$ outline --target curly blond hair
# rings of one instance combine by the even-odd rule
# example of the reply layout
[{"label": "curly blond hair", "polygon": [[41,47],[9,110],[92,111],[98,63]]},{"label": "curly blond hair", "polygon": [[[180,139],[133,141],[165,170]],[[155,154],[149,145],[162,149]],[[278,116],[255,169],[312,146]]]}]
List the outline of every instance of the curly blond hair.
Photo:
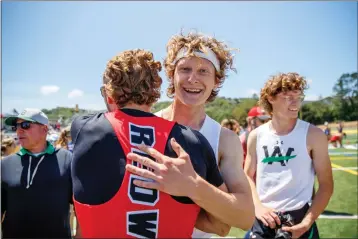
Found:
[{"label": "curly blond hair", "polygon": [[230,69],[236,72],[236,70],[233,66],[233,54],[230,52],[237,49],[229,49],[226,44],[225,44],[212,37],[206,36],[202,34],[198,33],[192,32],[185,36],[182,31],[179,35],[175,35],[171,38],[167,44],[167,55],[164,61],[164,64],[166,75],[169,81],[169,86],[167,90],[167,94],[169,98],[174,98],[175,90],[173,82],[174,75],[176,64],[173,64],[180,49],[184,47],[188,48],[188,56],[194,56],[194,51],[198,50],[204,52],[206,47],[210,48],[216,55],[219,61],[220,65],[220,71],[216,71],[216,76],[215,83],[219,86],[212,91],[210,96],[206,102],[210,102],[214,100],[223,84],[229,70]]},{"label": "curly blond hair", "polygon": [[270,77],[268,81],[265,83],[264,88],[261,89],[259,102],[258,103],[262,108],[270,114],[272,114],[272,104],[268,101],[268,97],[274,97],[281,92],[285,92],[298,90],[303,93],[308,87],[305,77],[301,76],[297,73],[293,72],[287,73],[280,73],[276,75]]},{"label": "curly blond hair", "polygon": [[161,68],[161,63],[153,59],[153,53],[151,52],[140,49],[131,50],[125,51],[117,55],[108,62],[106,69],[103,75],[103,81],[106,94],[113,98],[117,106],[120,108],[124,107],[127,103],[132,103],[140,105],[151,105],[157,101],[160,97],[160,88],[162,83],[162,79],[159,75]]},{"label": "curly blond hair", "polygon": [[[2,140],[1,143],[1,156],[4,156],[7,152],[10,147],[14,145],[15,144],[15,140],[12,138],[6,138]],[[8,152],[9,153],[11,154],[13,152]]]},{"label": "curly blond hair", "polygon": [[63,129],[55,145],[58,147],[62,147],[63,148],[68,149],[68,145],[69,141],[67,136],[70,135],[70,129],[71,128],[67,127]]}]

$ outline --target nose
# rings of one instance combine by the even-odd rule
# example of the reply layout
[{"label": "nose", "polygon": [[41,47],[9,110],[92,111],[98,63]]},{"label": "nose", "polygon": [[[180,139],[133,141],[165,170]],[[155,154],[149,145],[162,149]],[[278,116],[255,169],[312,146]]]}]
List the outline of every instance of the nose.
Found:
[{"label": "nose", "polygon": [[195,72],[194,71],[192,72],[191,73],[188,79],[188,82],[193,84],[197,82],[198,82],[197,77]]},{"label": "nose", "polygon": [[25,131],[26,130],[22,129],[19,125],[16,130],[17,135],[21,134],[19,133],[24,133]]}]

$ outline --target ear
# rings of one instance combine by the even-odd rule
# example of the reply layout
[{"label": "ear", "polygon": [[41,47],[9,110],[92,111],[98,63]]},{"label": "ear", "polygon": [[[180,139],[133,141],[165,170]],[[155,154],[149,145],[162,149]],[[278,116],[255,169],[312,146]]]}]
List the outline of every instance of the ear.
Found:
[{"label": "ear", "polygon": [[272,105],[275,99],[274,97],[270,96],[267,97],[268,102]]},{"label": "ear", "polygon": [[219,86],[219,79],[217,76],[215,79],[214,89],[212,90],[216,90]]}]

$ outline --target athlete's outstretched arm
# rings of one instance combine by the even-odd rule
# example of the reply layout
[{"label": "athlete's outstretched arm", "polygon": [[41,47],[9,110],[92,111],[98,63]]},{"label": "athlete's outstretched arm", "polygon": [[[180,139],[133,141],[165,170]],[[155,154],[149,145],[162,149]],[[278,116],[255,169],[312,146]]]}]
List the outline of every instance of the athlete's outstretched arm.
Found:
[{"label": "athlete's outstretched arm", "polygon": [[314,222],[324,210],[328,204],[331,197],[333,193],[333,180],[331,162],[329,157],[326,136],[320,129],[314,126],[310,125],[309,131],[307,137],[307,147],[311,150],[314,169],[317,176],[319,186],[311,205],[310,209],[307,212],[302,222],[292,227],[285,227],[282,229],[292,232],[292,237],[295,238],[300,236],[310,228]]},{"label": "athlete's outstretched arm", "polygon": [[[193,168],[189,155],[183,150],[181,146],[172,139],[171,142],[173,148],[177,154],[179,158],[170,158],[160,153],[153,148],[141,147],[139,148],[147,153],[157,160],[157,163],[145,157],[131,153],[126,156],[130,159],[136,161],[155,170],[153,172],[129,165],[125,166],[127,170],[133,173],[144,177],[153,179],[156,182],[147,182],[136,180],[134,182],[137,186],[155,189],[177,196],[185,196],[189,197],[198,205],[210,213],[216,218],[232,226],[244,229],[248,229],[252,226],[254,219],[254,212],[251,195],[248,193],[246,197],[239,197],[235,194],[227,193],[209,183],[198,175]],[[240,145],[239,139],[237,144]]]}]

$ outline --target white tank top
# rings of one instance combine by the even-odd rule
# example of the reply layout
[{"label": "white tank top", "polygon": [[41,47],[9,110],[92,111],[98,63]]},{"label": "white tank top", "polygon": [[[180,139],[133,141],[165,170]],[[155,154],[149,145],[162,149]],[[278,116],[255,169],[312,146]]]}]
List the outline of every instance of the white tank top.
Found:
[{"label": "white tank top", "polygon": [[[207,139],[211,146],[214,152],[216,160],[217,165],[218,163],[218,156],[219,142],[221,129],[221,125],[217,122],[207,115],[206,116],[204,122],[199,132]],[[215,236],[215,234],[204,232],[198,229],[194,228],[193,235],[192,233],[192,238],[209,238]],[[157,116],[162,117],[163,117],[163,110],[161,110],[154,114]]]},{"label": "white tank top", "polygon": [[257,191],[259,198],[263,205],[276,210],[283,210],[288,211],[300,209],[311,200],[314,182],[314,170],[312,160],[307,151],[307,134],[310,124],[302,120],[298,119],[294,128],[290,133],[284,136],[280,136],[272,132],[269,126],[269,122],[257,128],[257,143],[256,147],[257,159],[257,171],[256,175]]}]

